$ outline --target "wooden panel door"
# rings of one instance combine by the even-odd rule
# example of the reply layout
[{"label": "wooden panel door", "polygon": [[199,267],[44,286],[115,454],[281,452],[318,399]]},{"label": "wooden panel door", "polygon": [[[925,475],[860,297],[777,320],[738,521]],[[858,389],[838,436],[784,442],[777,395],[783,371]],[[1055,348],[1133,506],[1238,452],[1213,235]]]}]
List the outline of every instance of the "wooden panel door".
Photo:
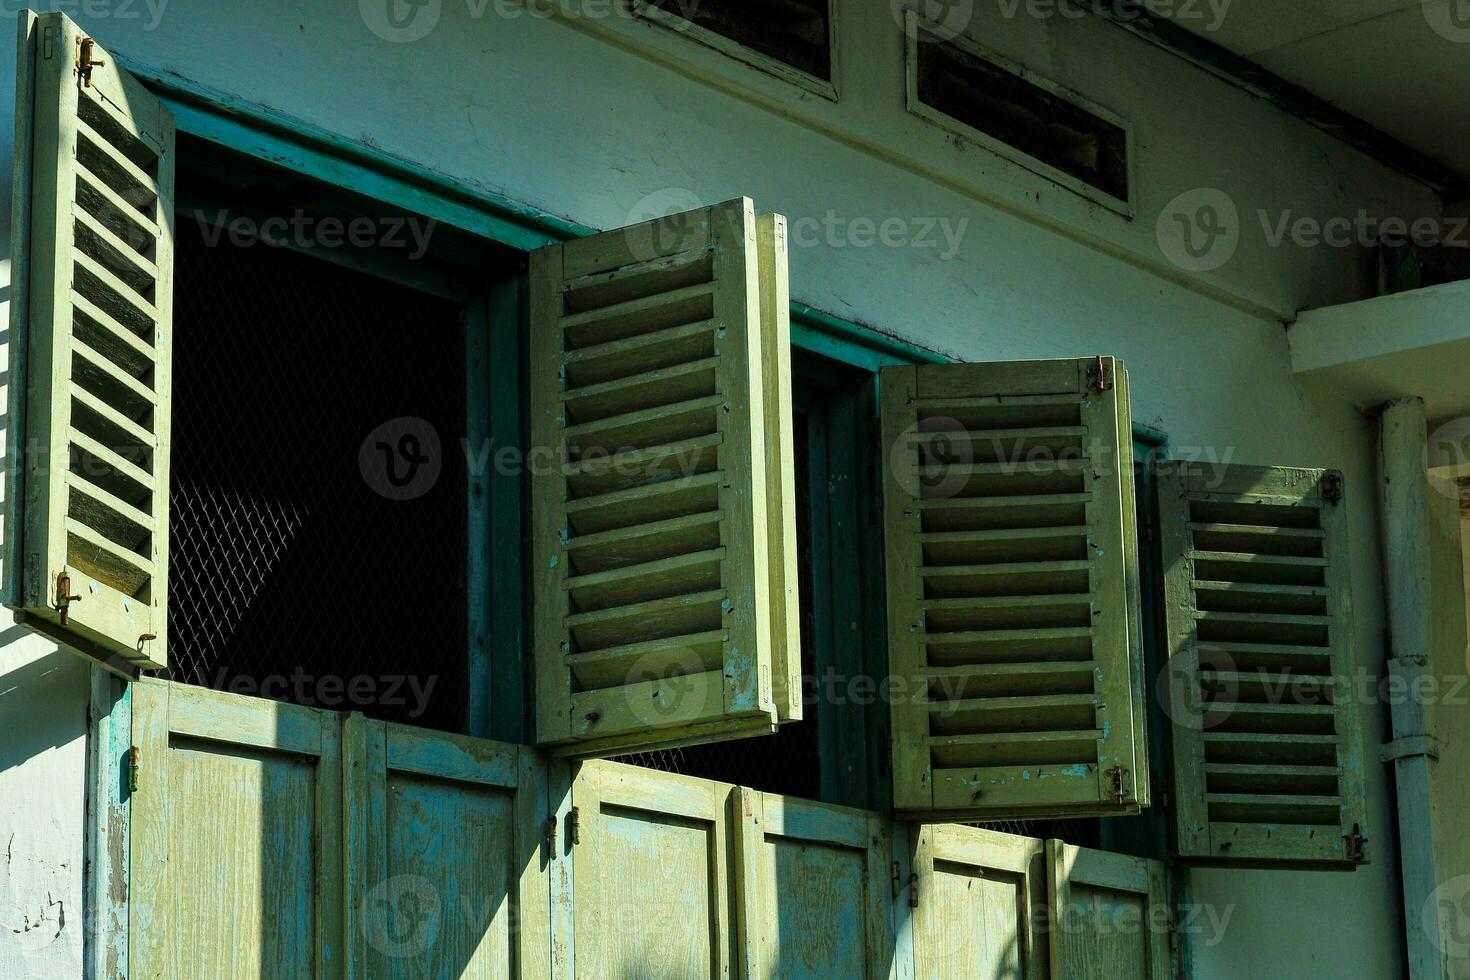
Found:
[{"label": "wooden panel door", "polygon": [[729,977],[735,961],[731,929],[733,919],[730,885],[731,851],[728,808],[732,786],[610,762],[583,763],[572,782],[573,821],[565,828],[564,845],[572,855],[574,904],[573,919],[575,975],[582,978],[691,980],[700,977]]},{"label": "wooden panel door", "polygon": [[1062,980],[1113,980],[1119,978],[1166,980],[1172,975],[1164,869],[1161,863],[1131,856],[1088,849],[1053,840],[1046,843],[1050,913],[1050,957],[1052,976]]},{"label": "wooden panel door", "polygon": [[738,895],[742,975],[749,978],[888,978],[893,960],[892,883],[889,868],[889,833],[886,821],[874,813],[838,807],[741,788],[736,791],[739,832]]},{"label": "wooden panel door", "polygon": [[913,865],[917,888],[913,901],[915,975],[918,980],[942,980],[953,977],[983,977],[989,980],[1035,980],[1046,976],[1047,953],[1044,936],[1045,867],[1044,844],[1041,840],[958,825],[916,826]]},{"label": "wooden panel door", "polygon": [[546,819],[545,767],[531,749],[381,722],[352,715],[345,726],[347,886],[349,917],[349,976],[379,978],[482,978],[543,977],[549,975],[548,873],[541,829]]},{"label": "wooden panel door", "polygon": [[337,977],[342,971],[341,825],[342,821],[341,722],[333,713],[145,679],[134,686],[135,785],[132,792],[130,977],[136,978],[224,977]]}]

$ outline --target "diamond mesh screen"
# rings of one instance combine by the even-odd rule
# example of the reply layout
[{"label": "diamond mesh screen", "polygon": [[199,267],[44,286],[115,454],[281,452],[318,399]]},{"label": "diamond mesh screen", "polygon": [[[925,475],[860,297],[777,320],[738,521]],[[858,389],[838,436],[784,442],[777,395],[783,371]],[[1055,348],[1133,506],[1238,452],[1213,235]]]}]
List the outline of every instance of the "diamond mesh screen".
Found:
[{"label": "diamond mesh screen", "polygon": [[[178,223],[171,476],[170,671],[173,680],[448,730],[464,730],[466,699],[466,476],[460,441],[465,431],[464,333],[454,305],[284,248],[233,244],[226,235],[209,245],[194,218],[181,212]],[[390,499],[371,487],[358,453],[372,432],[403,416],[423,419],[438,437],[441,469],[430,490],[412,499]]]}]

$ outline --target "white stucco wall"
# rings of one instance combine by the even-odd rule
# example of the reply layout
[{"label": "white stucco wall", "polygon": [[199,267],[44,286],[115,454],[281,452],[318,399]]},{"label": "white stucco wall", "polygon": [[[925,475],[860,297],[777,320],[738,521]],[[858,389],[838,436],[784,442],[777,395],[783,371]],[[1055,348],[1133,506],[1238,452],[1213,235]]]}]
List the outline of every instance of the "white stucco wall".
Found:
[{"label": "white stucco wall", "polygon": [[74,656],[12,625],[0,631],[0,748],[0,977],[45,979],[79,977],[83,945],[83,835],[88,667]]},{"label": "white stucco wall", "polygon": [[[972,35],[1129,119],[1135,127],[1138,215],[1130,221],[978,149],[963,149],[903,111],[902,38],[886,3],[840,0],[841,100],[831,104],[671,35],[615,19],[547,20],[510,3],[428,0],[437,21],[419,40],[391,44],[369,30],[358,9],[381,11],[383,4],[174,1],[76,12],[103,45],[137,60],[592,226],[609,227],[647,216],[647,208],[747,196],[800,222],[903,219],[914,233],[932,219],[964,231],[953,248],[865,245],[843,232],[792,248],[792,289],[798,300],[969,360],[1114,353],[1130,364],[1135,419],[1165,429],[1177,450],[1211,452],[1236,462],[1338,467],[1347,473],[1359,659],[1375,672],[1383,660],[1380,558],[1373,510],[1371,429],[1343,396],[1293,377],[1280,316],[1365,295],[1369,257],[1360,249],[1271,247],[1257,217],[1352,217],[1361,208],[1410,220],[1436,210],[1433,194],[1294,118],[1115,28],[1091,20],[1003,18],[994,4],[978,4]],[[1216,870],[1194,875],[1194,899],[1232,915],[1222,943],[1198,949],[1198,976],[1392,977],[1400,971],[1400,921],[1389,786],[1378,763],[1368,763],[1372,864],[1348,875]],[[80,894],[85,670],[9,630],[0,634],[0,682],[20,677],[29,691],[17,704],[0,691],[5,762],[0,771],[0,841],[18,841],[8,883],[0,883],[0,923],[43,915],[53,897]],[[1239,245],[1230,261],[1197,277],[1171,264],[1155,231],[1158,217],[1179,194],[1200,188],[1222,190],[1244,217]],[[66,924],[48,952],[22,951],[8,930],[0,936],[0,975],[75,975],[80,969],[80,916],[66,898]],[[1364,758],[1374,761],[1385,731],[1381,711],[1367,708]],[[0,78],[10,79],[8,41]]]}]

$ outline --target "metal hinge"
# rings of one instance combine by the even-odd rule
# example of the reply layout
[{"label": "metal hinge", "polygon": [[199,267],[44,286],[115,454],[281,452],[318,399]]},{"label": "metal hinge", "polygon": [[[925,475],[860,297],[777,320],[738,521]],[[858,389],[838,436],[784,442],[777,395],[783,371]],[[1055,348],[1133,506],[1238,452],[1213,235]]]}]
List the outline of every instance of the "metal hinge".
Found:
[{"label": "metal hinge", "polygon": [[1112,380],[1108,373],[1107,362],[1104,356],[1098,355],[1093,366],[1088,369],[1088,387],[1092,390],[1104,392],[1112,388]]},{"label": "metal hinge", "polygon": [[1112,793],[1115,805],[1123,805],[1126,801],[1128,794],[1125,790],[1125,784],[1130,774],[1128,769],[1115,765],[1103,773],[1110,779],[1112,786]]},{"label": "metal hinge", "polygon": [[917,872],[911,872],[909,879],[910,894],[909,897],[909,907],[916,910],[919,906],[919,878]]},{"label": "metal hinge", "polygon": [[90,87],[93,68],[103,66],[104,62],[94,59],[95,43],[93,39],[89,37],[79,38],[79,43],[76,68],[84,87]]},{"label": "metal hinge", "polygon": [[1361,862],[1366,860],[1366,848],[1367,838],[1362,834],[1360,824],[1355,823],[1350,833],[1344,835],[1346,856],[1348,860]]},{"label": "metal hinge", "polygon": [[548,850],[554,858],[555,853],[557,834],[557,819],[554,814],[547,819],[545,826],[545,836]]},{"label": "metal hinge", "polygon": [[578,807],[572,806],[568,812],[566,824],[568,839],[571,846],[577,846],[580,842],[580,815]]},{"label": "metal hinge", "polygon": [[134,793],[138,790],[141,765],[140,761],[141,755],[140,749],[136,746],[131,746],[128,752],[127,783],[130,793]]},{"label": "metal hinge", "polygon": [[1320,483],[1320,493],[1323,500],[1333,506],[1341,502],[1343,491],[1343,479],[1341,473],[1335,471],[1331,471],[1323,474]]},{"label": "metal hinge", "polygon": [[901,878],[900,865],[898,861],[891,862],[891,871],[892,893],[893,897],[897,898],[901,891]]},{"label": "metal hinge", "polygon": [[82,600],[80,596],[71,594],[71,584],[69,574],[64,568],[58,575],[56,597],[57,603],[54,607],[58,613],[60,626],[66,627],[69,622],[69,603]]}]

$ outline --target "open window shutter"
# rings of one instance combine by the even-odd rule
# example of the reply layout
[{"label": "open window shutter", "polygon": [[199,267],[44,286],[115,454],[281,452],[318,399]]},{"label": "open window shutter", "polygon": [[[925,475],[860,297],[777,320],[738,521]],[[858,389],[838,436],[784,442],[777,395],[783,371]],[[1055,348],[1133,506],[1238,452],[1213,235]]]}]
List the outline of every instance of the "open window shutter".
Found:
[{"label": "open window shutter", "polygon": [[168,454],[174,152],[174,122],[165,107],[63,14],[25,15],[21,28],[14,265],[10,350],[12,386],[10,433],[12,451],[22,455],[11,490],[8,604],[28,623],[57,641],[119,666],[166,667],[168,515]]},{"label": "open window shutter", "polygon": [[1333,681],[1352,677],[1353,657],[1346,517],[1340,473],[1316,470],[1170,463],[1159,477],[1159,495],[1166,597],[1168,700],[1175,774],[1177,848],[1181,857],[1207,862],[1264,862],[1352,864],[1364,861],[1365,822],[1359,720],[1347,688]]},{"label": "open window shutter", "polygon": [[763,733],[800,714],[799,657],[785,225],[778,215],[758,216],[745,199],[541,249],[531,257],[531,442],[546,458],[532,461],[538,740],[581,756]]},{"label": "open window shutter", "polygon": [[885,468],[885,542],[896,810],[914,816],[972,819],[1132,812],[1149,802],[1140,705],[1143,686],[1133,514],[1131,427],[1123,363],[1106,358],[888,368],[881,375]]}]

